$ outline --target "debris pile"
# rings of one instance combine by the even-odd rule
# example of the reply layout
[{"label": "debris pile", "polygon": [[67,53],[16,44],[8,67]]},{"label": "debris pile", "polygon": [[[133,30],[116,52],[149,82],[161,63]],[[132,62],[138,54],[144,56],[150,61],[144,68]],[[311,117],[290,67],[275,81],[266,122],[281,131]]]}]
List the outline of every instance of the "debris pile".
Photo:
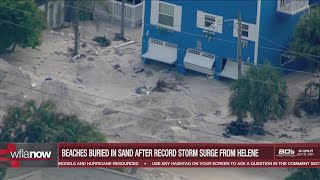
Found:
[{"label": "debris pile", "polygon": [[146,73],[146,77],[151,77],[153,74],[153,72],[149,70],[144,72]]},{"label": "debris pile", "polygon": [[147,87],[144,85],[143,86],[137,87],[135,91],[136,91],[137,94],[146,94],[147,95],[151,93],[152,91],[152,89]]},{"label": "debris pile", "polygon": [[116,41],[125,41],[126,42],[131,40],[127,37],[125,36],[122,36],[120,33],[116,33],[113,40]]},{"label": "debris pile", "polygon": [[133,69],[135,74],[136,74],[140,73],[144,71],[144,68],[140,67],[134,67]]},{"label": "debris pile", "polygon": [[153,91],[160,92],[161,92],[178,91],[177,86],[177,85],[176,81],[172,80],[173,79],[163,78],[159,78],[159,79],[156,83],[156,85],[153,90]]},{"label": "debris pile", "polygon": [[103,37],[101,36],[97,36],[93,38],[93,41],[97,42],[100,46],[105,47],[110,46],[111,45],[111,41],[104,36]]},{"label": "debris pile", "polygon": [[122,69],[120,65],[119,64],[115,64],[114,63],[113,68],[117,70],[123,74],[125,75],[125,74]]},{"label": "debris pile", "polygon": [[103,110],[103,114],[106,115],[113,114],[114,113],[118,113],[118,111],[112,109],[106,108]]}]

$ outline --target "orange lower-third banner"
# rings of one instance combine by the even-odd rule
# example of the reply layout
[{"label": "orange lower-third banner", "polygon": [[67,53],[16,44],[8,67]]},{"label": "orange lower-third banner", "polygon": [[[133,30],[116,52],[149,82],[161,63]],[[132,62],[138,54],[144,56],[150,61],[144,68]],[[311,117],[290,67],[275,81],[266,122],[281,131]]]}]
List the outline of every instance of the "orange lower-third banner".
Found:
[{"label": "orange lower-third banner", "polygon": [[204,167],[219,168],[253,168],[257,167],[266,168],[320,168],[320,144],[301,143],[297,144],[226,144],[204,143],[57,143],[44,144],[6,143],[0,143],[0,165],[3,167],[53,167],[66,168],[70,167],[97,168],[174,168],[200,168]]}]

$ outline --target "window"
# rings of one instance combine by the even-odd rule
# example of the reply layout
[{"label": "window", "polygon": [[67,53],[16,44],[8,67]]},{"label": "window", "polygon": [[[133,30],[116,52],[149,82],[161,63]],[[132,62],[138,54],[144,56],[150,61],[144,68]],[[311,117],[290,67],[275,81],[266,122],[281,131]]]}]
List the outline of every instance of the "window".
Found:
[{"label": "window", "polygon": [[174,6],[168,5],[169,4],[160,3],[159,6],[159,17],[158,21],[159,23],[164,25],[173,27],[174,25]]},{"label": "window", "polygon": [[205,27],[214,29],[216,24],[216,18],[214,16],[206,15],[205,16]]},{"label": "window", "polygon": [[242,26],[242,36],[247,37],[249,37],[249,25],[245,24],[242,24],[241,28]]},{"label": "window", "polygon": [[200,11],[197,11],[197,27],[208,31],[213,32],[222,33],[223,25],[223,17],[221,16],[215,15]]},{"label": "window", "polygon": [[154,25],[161,28],[172,30],[180,32],[181,30],[182,11],[182,7],[174,4],[156,0],[151,0],[151,11],[150,24]]},{"label": "window", "polygon": [[[251,24],[246,22],[242,22],[241,25],[241,33],[242,39],[250,41],[254,41],[256,42],[258,38],[257,29],[257,28],[256,24]],[[239,25],[237,20],[234,20],[233,36],[236,37],[238,37],[238,27]]]}]

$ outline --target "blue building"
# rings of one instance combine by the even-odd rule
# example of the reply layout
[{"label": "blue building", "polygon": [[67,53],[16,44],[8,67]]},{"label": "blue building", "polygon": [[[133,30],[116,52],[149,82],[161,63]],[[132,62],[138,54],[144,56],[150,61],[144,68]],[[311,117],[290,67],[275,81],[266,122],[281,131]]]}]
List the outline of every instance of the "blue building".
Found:
[{"label": "blue building", "polygon": [[244,63],[244,69],[248,66],[246,64],[264,64],[266,60],[270,62],[272,66],[287,68],[298,68],[303,66],[297,61],[291,61],[291,56],[285,52],[288,50],[288,45],[295,27],[300,17],[309,10],[309,0],[238,0],[234,1],[228,0],[208,0],[204,1],[192,0],[144,0],[144,7],[142,45],[142,59],[147,62],[153,60],[175,65],[178,72],[184,73],[188,70],[196,71],[217,77],[225,77],[233,79],[237,79],[237,48],[238,26],[237,15],[241,11],[242,29],[241,27],[242,41],[242,59]]}]

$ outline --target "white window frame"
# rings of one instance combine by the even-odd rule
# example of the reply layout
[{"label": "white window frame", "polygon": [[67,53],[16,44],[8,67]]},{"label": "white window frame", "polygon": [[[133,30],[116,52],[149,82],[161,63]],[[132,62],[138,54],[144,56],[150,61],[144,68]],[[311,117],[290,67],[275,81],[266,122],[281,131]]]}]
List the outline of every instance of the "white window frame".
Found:
[{"label": "white window frame", "polygon": [[[249,32],[250,34],[249,29],[249,25],[245,23],[242,23],[241,26],[242,26],[241,29],[242,37],[248,38],[249,36]],[[244,36],[244,32],[248,33],[246,34],[248,35]],[[247,27],[245,30],[244,27]]]},{"label": "white window frame", "polygon": [[[173,5],[169,5],[165,3],[159,3],[159,7],[158,12],[159,14],[158,19],[158,23],[166,26],[174,27],[174,20],[175,16],[174,18],[175,7]],[[164,23],[160,23],[160,18],[161,16],[159,15],[167,16],[171,18],[172,18],[172,25],[165,24]],[[165,12],[161,12],[161,5],[168,6],[173,9],[172,15],[170,14],[166,14]],[[171,22],[169,23],[171,24]]]},{"label": "white window frame", "polygon": [[[154,25],[168,29],[180,32],[181,30],[182,11],[182,7],[174,4],[161,1],[157,0],[152,0],[151,3],[151,13],[150,24]],[[173,22],[173,26],[168,25],[160,23],[159,24],[159,20],[160,14],[162,14],[168,16],[173,16],[168,14],[162,13],[160,13],[160,9],[160,4],[164,4],[166,5],[173,6],[174,8]]]},{"label": "white window frame", "polygon": [[[242,39],[246,40],[251,41],[257,42],[258,38],[257,31],[257,26],[254,24],[247,23],[245,22],[241,22],[242,24],[241,31],[242,29],[241,36],[242,34]],[[236,37],[238,37],[238,22],[239,21],[235,20],[234,21],[233,36]],[[244,36],[243,35],[243,25],[244,25],[248,26],[248,30],[246,30],[248,33],[248,37]]]},{"label": "white window frame", "polygon": [[[222,33],[223,25],[223,18],[224,17],[212,14],[211,14],[201,11],[198,10],[197,13],[197,27],[199,28],[213,32]],[[210,21],[214,24],[212,27],[208,27],[206,26],[206,22],[211,22],[207,20],[206,21],[206,17],[209,17],[214,18],[214,21]]]}]

